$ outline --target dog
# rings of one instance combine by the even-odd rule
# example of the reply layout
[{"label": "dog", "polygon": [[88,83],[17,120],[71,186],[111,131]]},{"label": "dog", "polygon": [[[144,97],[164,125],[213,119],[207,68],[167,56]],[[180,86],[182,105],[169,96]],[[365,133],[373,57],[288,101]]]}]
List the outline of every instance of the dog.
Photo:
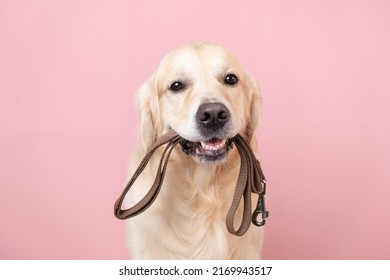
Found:
[{"label": "dog", "polygon": [[[255,130],[259,122],[261,111],[261,97],[257,82],[244,70],[235,56],[222,46],[210,43],[197,43],[179,47],[166,55],[150,78],[140,87],[136,95],[136,102],[140,115],[140,127],[137,146],[131,161],[130,173],[133,173],[137,166],[156,140],[169,130],[173,130],[187,141],[183,144],[175,147],[170,158],[161,192],[152,206],[140,215],[128,220],[127,237],[132,259],[259,259],[263,240],[263,228],[251,226],[245,234],[239,237],[229,233],[225,226],[226,215],[231,204],[240,168],[240,156],[236,148],[229,149],[228,140],[238,134],[242,135],[255,151],[256,149]],[[162,151],[157,151],[126,197],[126,203],[129,207],[140,201],[153,183]],[[242,202],[234,220],[239,222],[242,216]],[[252,203],[257,200],[253,197]]]}]

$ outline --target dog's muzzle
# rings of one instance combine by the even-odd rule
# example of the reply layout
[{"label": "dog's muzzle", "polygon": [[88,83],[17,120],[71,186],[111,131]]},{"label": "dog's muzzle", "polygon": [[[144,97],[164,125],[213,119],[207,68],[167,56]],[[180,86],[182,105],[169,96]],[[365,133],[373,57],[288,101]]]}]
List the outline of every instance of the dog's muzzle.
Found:
[{"label": "dog's muzzle", "polygon": [[201,161],[210,162],[219,162],[226,158],[228,152],[232,147],[232,140],[226,138],[227,130],[230,119],[230,113],[228,109],[224,104],[216,102],[211,102],[200,105],[195,117],[196,121],[197,129],[204,140],[199,142],[193,142],[186,140],[180,142],[184,152],[188,155],[196,155]]}]

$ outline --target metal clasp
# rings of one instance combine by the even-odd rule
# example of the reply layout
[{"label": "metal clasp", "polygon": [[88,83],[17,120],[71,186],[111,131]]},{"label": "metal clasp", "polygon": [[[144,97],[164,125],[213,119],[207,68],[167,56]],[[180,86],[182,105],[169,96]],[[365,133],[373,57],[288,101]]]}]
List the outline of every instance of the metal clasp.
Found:
[{"label": "metal clasp", "polygon": [[[269,213],[266,209],[265,203],[266,185],[266,181],[264,178],[262,181],[263,187],[263,191],[259,196],[256,209],[255,210],[253,213],[252,218],[252,223],[257,226],[259,226],[259,227],[264,225],[266,221],[266,217],[267,219],[269,215]],[[262,221],[258,221],[258,216],[261,214]]]}]

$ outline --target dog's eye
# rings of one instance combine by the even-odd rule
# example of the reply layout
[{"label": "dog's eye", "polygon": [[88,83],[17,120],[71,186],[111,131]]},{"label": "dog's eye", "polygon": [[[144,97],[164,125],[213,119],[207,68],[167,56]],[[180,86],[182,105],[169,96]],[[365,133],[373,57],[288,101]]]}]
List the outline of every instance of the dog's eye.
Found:
[{"label": "dog's eye", "polygon": [[235,85],[238,81],[238,79],[236,75],[232,74],[228,74],[225,78],[224,83],[225,81],[225,84],[231,85]]},{"label": "dog's eye", "polygon": [[178,92],[184,89],[185,87],[185,86],[182,82],[176,81],[174,82],[170,85],[170,90],[174,92]]}]

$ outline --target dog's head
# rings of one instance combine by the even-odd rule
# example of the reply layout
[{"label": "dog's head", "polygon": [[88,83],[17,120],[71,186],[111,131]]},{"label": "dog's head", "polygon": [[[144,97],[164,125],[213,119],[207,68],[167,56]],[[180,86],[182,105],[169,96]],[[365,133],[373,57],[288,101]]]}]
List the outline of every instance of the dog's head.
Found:
[{"label": "dog's head", "polygon": [[227,156],[230,145],[230,139],[239,133],[246,138],[248,142],[253,141],[253,133],[259,120],[261,101],[259,90],[256,81],[243,70],[239,63],[232,53],[220,46],[207,43],[187,45],[171,52],[163,59],[155,72],[141,87],[137,95],[137,103],[139,108],[141,121],[140,138],[144,150],[148,150],[154,141],[169,129],[173,129],[179,135],[186,140],[181,143],[184,152],[203,162],[212,163],[222,163]]}]

